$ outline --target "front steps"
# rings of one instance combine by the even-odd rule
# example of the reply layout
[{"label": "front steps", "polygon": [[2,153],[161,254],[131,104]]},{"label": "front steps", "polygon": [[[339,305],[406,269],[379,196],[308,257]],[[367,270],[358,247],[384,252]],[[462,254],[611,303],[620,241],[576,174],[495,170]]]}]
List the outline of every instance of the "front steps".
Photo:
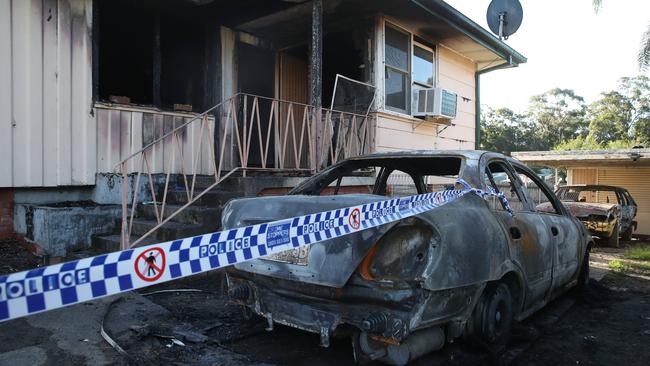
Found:
[{"label": "front steps", "polygon": [[[169,241],[177,239],[216,231],[221,228],[221,214],[226,203],[231,199],[243,196],[243,193],[234,191],[215,190],[208,192],[192,205],[187,207],[178,213],[169,221],[155,231],[142,241],[143,245]],[[130,242],[132,243],[157,225],[156,210],[152,202],[138,204],[132,225]],[[119,231],[105,235],[95,235],[92,239],[93,249],[98,252],[108,252],[120,250],[120,235]],[[187,201],[187,192],[174,190],[168,192],[163,218],[167,218],[182,207]],[[159,202],[157,207],[159,214],[162,208]],[[121,222],[116,226],[121,227]]]}]

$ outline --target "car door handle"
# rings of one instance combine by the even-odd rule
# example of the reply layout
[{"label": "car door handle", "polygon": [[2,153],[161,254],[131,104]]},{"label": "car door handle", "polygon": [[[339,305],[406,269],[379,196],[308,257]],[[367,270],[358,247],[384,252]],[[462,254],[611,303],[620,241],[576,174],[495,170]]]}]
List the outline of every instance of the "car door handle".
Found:
[{"label": "car door handle", "polygon": [[553,236],[557,236],[559,232],[557,228],[558,227],[551,227],[551,231]]},{"label": "car door handle", "polygon": [[510,234],[513,239],[520,239],[521,237],[521,233],[520,228],[512,226],[514,227],[510,227]]}]

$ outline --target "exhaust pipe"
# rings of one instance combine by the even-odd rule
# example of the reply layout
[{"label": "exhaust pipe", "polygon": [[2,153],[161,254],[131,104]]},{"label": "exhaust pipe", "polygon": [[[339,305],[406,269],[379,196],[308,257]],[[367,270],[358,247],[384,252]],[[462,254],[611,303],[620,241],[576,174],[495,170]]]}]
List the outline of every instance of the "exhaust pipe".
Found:
[{"label": "exhaust pipe", "polygon": [[402,366],[422,356],[432,352],[440,350],[445,345],[445,334],[441,327],[436,326],[429,328],[417,331],[408,336],[406,340],[399,345],[385,344],[370,339],[367,333],[363,332],[358,335],[359,338],[357,343],[361,352],[371,359],[380,361],[391,365]]}]

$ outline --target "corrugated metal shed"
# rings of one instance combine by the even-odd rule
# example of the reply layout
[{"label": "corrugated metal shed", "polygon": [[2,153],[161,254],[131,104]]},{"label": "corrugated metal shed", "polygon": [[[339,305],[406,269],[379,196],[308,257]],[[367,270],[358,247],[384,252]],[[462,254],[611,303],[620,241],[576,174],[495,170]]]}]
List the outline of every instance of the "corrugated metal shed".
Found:
[{"label": "corrugated metal shed", "polygon": [[92,0],[0,0],[0,157],[0,187],[33,187],[94,184],[96,163],[96,125],[92,110],[92,53],[91,32]]},{"label": "corrugated metal shed", "polygon": [[609,168],[598,169],[598,184],[626,187],[639,206],[637,216],[638,226],[637,233],[650,235],[650,168],[641,168],[637,167],[631,168]]},{"label": "corrugated metal shed", "polygon": [[606,166],[601,168],[576,168],[568,169],[567,176],[569,184],[598,184],[625,187],[627,189],[638,204],[638,211],[636,219],[638,223],[637,234],[650,235],[650,167],[635,166],[619,167],[612,167]]}]

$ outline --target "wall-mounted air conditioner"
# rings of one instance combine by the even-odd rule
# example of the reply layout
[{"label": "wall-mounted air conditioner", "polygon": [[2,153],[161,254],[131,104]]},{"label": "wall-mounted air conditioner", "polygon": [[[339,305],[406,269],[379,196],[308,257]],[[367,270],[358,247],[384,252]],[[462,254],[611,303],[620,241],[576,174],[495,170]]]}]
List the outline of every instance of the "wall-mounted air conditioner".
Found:
[{"label": "wall-mounted air conditioner", "polygon": [[419,88],[414,88],[412,96],[412,108],[413,116],[420,117],[426,117],[452,119],[456,117],[457,111],[457,94],[448,90],[440,88],[429,88],[425,89]]}]

